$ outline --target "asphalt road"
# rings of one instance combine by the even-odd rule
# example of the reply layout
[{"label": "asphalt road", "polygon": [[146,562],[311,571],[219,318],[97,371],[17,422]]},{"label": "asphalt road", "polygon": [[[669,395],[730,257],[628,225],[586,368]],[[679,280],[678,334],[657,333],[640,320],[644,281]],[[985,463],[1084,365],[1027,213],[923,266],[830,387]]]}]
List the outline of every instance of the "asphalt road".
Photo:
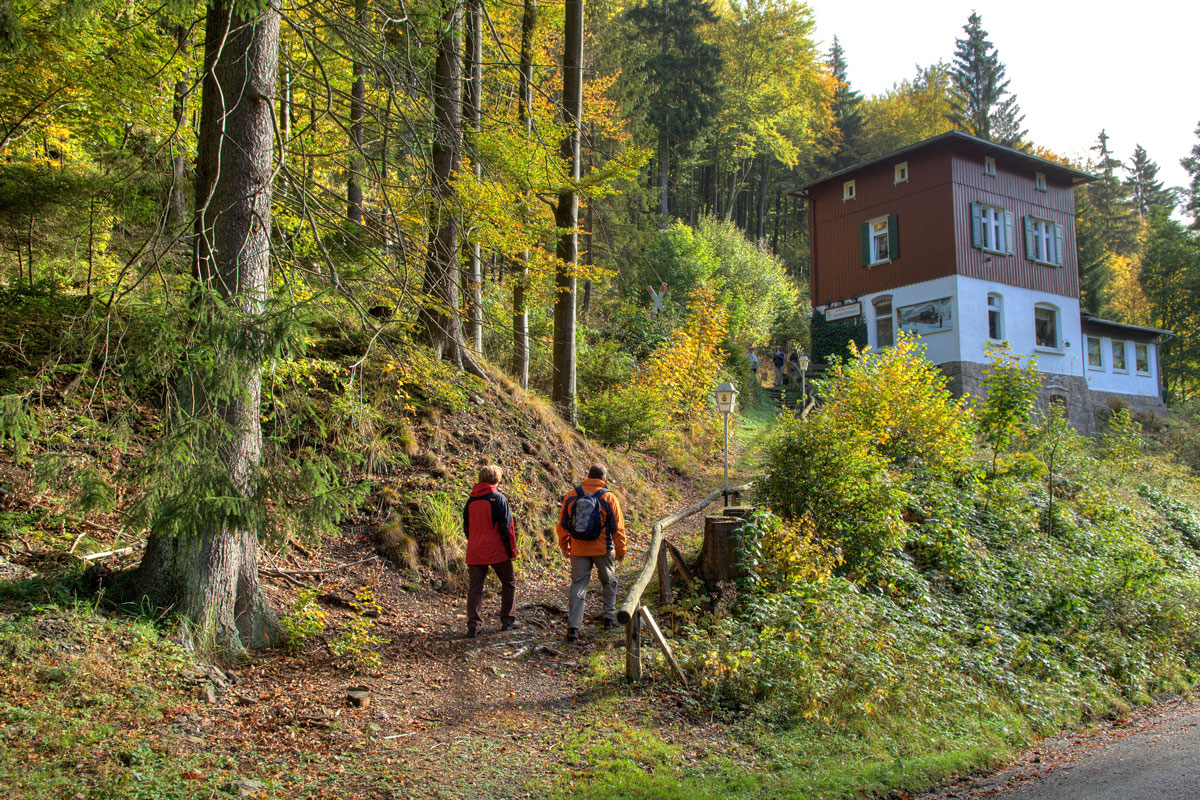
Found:
[{"label": "asphalt road", "polygon": [[1173,699],[1088,731],[1064,734],[1045,740],[1001,772],[937,791],[928,797],[944,800],[1148,800],[1200,800],[1200,698],[1186,697]]}]

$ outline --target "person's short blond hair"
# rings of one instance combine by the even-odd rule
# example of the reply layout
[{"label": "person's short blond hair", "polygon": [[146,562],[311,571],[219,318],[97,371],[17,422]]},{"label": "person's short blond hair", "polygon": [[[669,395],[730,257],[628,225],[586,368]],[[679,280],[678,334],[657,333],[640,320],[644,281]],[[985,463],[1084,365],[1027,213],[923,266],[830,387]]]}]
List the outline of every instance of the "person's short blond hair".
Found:
[{"label": "person's short blond hair", "polygon": [[503,471],[501,467],[497,465],[490,464],[480,467],[478,475],[478,481],[482,483],[486,483],[495,485],[501,482],[503,475]]}]

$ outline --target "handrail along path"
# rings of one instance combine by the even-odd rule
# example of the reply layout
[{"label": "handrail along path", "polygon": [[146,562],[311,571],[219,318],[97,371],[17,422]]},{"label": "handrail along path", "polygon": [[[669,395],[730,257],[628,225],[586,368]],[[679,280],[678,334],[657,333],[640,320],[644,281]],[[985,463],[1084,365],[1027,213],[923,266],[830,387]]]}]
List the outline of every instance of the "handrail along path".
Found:
[{"label": "handrail along path", "polygon": [[[641,621],[645,620],[662,647],[673,670],[682,682],[686,684],[686,680],[670,649],[649,612],[641,603],[642,596],[656,572],[662,577],[668,565],[665,559],[664,535],[666,529],[689,517],[699,513],[726,494],[724,489],[718,489],[695,504],[655,522],[652,527],[652,533],[645,564],[629,590],[624,601],[617,614],[618,620],[626,626],[626,675],[631,680],[641,680],[640,639]],[[754,482],[750,481],[739,486],[729,488],[729,495],[735,496],[748,490]]]}]

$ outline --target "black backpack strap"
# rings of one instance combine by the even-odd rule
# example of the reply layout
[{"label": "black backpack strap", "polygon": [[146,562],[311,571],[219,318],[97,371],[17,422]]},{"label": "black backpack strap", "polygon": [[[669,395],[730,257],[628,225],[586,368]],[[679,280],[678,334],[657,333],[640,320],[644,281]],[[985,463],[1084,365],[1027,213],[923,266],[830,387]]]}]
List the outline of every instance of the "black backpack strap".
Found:
[{"label": "black backpack strap", "polygon": [[607,488],[601,488],[594,494],[606,512],[605,531],[607,544],[611,547],[613,536],[616,530],[616,522],[614,510],[611,504],[603,499],[603,495],[612,493]]}]

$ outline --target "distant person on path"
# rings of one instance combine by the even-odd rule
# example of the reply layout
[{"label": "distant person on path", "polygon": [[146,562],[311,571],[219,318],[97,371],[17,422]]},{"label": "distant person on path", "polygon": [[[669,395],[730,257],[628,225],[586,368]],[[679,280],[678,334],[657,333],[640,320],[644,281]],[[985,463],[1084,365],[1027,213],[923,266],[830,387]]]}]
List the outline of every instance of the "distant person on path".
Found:
[{"label": "distant person on path", "polygon": [[748,352],[748,359],[750,364],[751,372],[757,381],[758,375],[759,360],[754,348],[750,348]]},{"label": "distant person on path", "polygon": [[795,385],[799,380],[800,371],[799,362],[799,352],[795,347],[791,347],[788,359],[788,381],[789,385]]},{"label": "distant person on path", "polygon": [[570,559],[571,571],[567,641],[576,641],[583,622],[585,600],[593,566],[603,587],[603,621],[606,629],[616,625],[616,599],[618,588],[614,559],[619,562],[625,555],[626,540],[624,520],[620,500],[606,485],[607,469],[601,463],[590,467],[587,479],[565,496],[562,502],[557,529],[560,550]]},{"label": "distant person on path", "polygon": [[772,360],[775,372],[774,381],[774,386],[781,386],[783,379],[783,370],[786,360],[782,347],[777,347]]},{"label": "distant person on path", "polygon": [[661,281],[659,291],[657,292],[649,285],[645,286],[652,299],[652,303],[651,316],[654,316],[664,311],[665,299],[667,291],[667,284]]},{"label": "distant person on path", "polygon": [[515,593],[514,559],[518,556],[515,523],[506,497],[496,490],[504,471],[497,465],[485,465],[479,470],[477,483],[472,490],[463,511],[463,528],[467,541],[466,563],[468,567],[469,585],[467,600],[468,637],[475,637],[481,622],[481,608],[484,584],[490,566],[502,584],[500,616],[503,630],[522,627],[514,615]]}]

